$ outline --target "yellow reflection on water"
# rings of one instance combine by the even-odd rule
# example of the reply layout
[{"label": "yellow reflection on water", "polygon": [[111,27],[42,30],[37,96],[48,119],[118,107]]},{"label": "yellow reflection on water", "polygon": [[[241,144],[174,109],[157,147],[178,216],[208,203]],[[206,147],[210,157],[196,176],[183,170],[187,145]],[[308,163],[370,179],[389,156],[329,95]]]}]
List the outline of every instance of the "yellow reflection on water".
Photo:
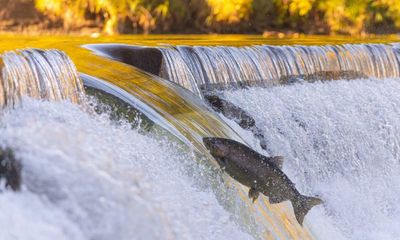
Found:
[{"label": "yellow reflection on water", "polygon": [[387,43],[400,41],[400,35],[388,35],[350,36],[300,35],[271,36],[265,37],[258,35],[218,35],[208,34],[206,35],[136,35],[102,36],[95,37],[81,36],[63,36],[59,35],[53,36],[46,35],[42,36],[10,35],[0,35],[0,50],[12,49],[24,47],[30,47],[31,44],[54,46],[54,45],[61,46],[63,42],[77,45],[82,44],[105,43],[122,43],[152,46],[173,45],[204,45],[213,46],[217,45],[238,46],[258,45],[262,44],[273,45],[314,45],[335,44],[358,43]]}]

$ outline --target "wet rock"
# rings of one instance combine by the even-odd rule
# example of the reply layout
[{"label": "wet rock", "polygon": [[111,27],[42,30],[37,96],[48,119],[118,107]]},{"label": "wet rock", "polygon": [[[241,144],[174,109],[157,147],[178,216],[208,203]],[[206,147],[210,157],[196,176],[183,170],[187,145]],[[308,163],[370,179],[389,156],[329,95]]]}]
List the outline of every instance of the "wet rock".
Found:
[{"label": "wet rock", "polygon": [[278,80],[274,79],[265,79],[246,81],[245,80],[235,81],[232,80],[228,83],[206,83],[199,86],[203,92],[220,91],[227,90],[244,89],[252,87],[271,87],[277,85],[283,85],[299,83],[304,82],[308,82],[312,83],[318,81],[344,80],[360,79],[364,78],[368,78],[368,76],[358,71],[349,70],[347,71],[322,71],[316,72],[312,74],[290,75],[281,76]]},{"label": "wet rock", "polygon": [[228,83],[210,83],[202,84],[199,86],[202,92],[221,91],[227,90],[246,89],[252,87],[268,87],[272,86],[272,82],[271,84],[269,80],[262,81],[264,80],[252,81],[232,81]]},{"label": "wet rock", "polygon": [[351,70],[347,70],[349,71],[322,71],[316,72],[312,74],[296,75],[291,75],[283,76],[278,80],[282,84],[291,84],[303,81],[312,82],[320,81],[339,80],[347,80],[364,78],[368,78],[368,76],[360,72]]},{"label": "wet rock", "polygon": [[1,181],[5,181],[5,184],[6,188],[13,189],[11,190],[17,191],[20,189],[22,180],[21,179],[21,172],[22,166],[21,164],[15,157],[13,150],[9,148],[1,149],[0,147],[0,179]]}]

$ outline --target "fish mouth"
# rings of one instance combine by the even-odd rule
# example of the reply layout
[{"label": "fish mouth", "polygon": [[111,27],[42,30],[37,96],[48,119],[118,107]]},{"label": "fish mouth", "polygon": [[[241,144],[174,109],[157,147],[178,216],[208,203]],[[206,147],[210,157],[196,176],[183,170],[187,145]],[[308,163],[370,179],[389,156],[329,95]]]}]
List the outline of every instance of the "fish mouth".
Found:
[{"label": "fish mouth", "polygon": [[204,137],[203,139],[203,143],[208,150],[212,150],[214,144],[213,143],[213,138],[208,137]]},{"label": "fish mouth", "polygon": [[211,137],[206,137],[202,139],[205,146],[211,155],[215,158],[219,156],[220,155],[219,152],[218,145],[215,138]]},{"label": "fish mouth", "polygon": [[220,145],[220,140],[219,138],[209,137],[204,137],[203,140],[203,142],[206,147],[209,151],[209,152],[216,161],[223,171],[224,170],[225,170],[227,162],[226,161],[225,155],[222,150],[221,152]]},{"label": "fish mouth", "polygon": [[226,167],[226,160],[223,158],[214,157],[217,162],[224,171]]}]

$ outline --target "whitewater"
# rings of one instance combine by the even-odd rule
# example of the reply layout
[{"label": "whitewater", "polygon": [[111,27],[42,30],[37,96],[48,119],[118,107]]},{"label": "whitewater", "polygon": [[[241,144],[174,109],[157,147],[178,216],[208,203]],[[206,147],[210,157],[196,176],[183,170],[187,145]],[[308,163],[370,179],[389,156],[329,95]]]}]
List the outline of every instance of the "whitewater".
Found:
[{"label": "whitewater", "polygon": [[198,166],[195,155],[190,151],[185,151],[177,144],[162,138],[144,134],[138,129],[133,129],[129,123],[122,121],[111,121],[108,113],[97,115],[67,101],[61,102],[53,102],[25,99],[16,108],[3,110],[0,119],[0,146],[14,149],[16,156],[23,164],[22,172],[23,184],[21,193],[5,190],[3,181],[0,196],[0,239],[59,239],[83,239],[211,239],[253,239],[242,227],[238,225],[231,214],[220,205]]},{"label": "whitewater", "polygon": [[[24,98],[0,112],[0,147],[12,148],[22,165],[23,190],[15,193],[4,188],[4,182],[0,182],[0,239],[211,239],[263,239],[268,233],[254,216],[245,215],[245,211],[254,207],[251,203],[244,204],[243,199],[223,176],[223,171],[214,167],[202,154],[180,142],[156,124],[150,129],[141,129],[123,119],[117,120],[108,106],[99,106],[97,99],[87,98],[78,106],[67,100],[52,102]],[[325,204],[313,208],[306,217],[304,226],[317,239],[396,239],[400,232],[400,208],[398,204],[400,197],[400,124],[398,120],[400,111],[400,79],[381,79],[344,80],[309,83],[300,81],[296,84],[225,91],[221,92],[224,98],[245,110],[253,117],[266,139],[267,150],[262,150],[254,134],[242,129],[233,121],[220,116],[256,150],[267,156],[285,156],[283,170],[302,194],[321,197]],[[292,209],[289,202],[274,206],[281,209]],[[97,115],[95,109],[106,111]]]},{"label": "whitewater", "polygon": [[253,148],[266,155],[281,155],[285,157],[283,170],[296,185],[300,192],[307,195],[318,195],[325,203],[312,209],[306,217],[306,223],[318,239],[397,239],[400,234],[400,175],[400,79],[368,80],[362,79],[350,81],[337,81],[295,84],[290,86],[281,86],[270,88],[254,88],[223,92],[225,98],[245,110],[253,116],[258,126],[263,130],[267,141],[268,151],[263,151],[251,133],[239,129],[232,121],[228,121],[237,131],[241,131]]},{"label": "whitewater", "polygon": [[[195,155],[166,139],[145,135],[125,121],[112,121],[107,113],[97,115],[69,102],[51,102],[26,99],[17,107],[3,111],[0,122],[0,145],[13,148],[23,165],[23,187],[21,192],[4,191],[0,195],[0,223],[3,229],[0,233],[0,239],[241,239],[252,239],[244,227],[237,223],[233,215],[220,204],[207,181],[213,179],[204,180]],[[283,155],[285,159],[283,169],[303,194],[317,195],[324,200],[324,205],[313,208],[306,217],[305,223],[318,239],[395,239],[400,233],[400,208],[397,204],[400,200],[400,137],[399,106],[400,79],[364,80],[306,83],[268,88],[254,88],[224,92],[225,98],[249,112],[265,133],[268,151],[263,151],[252,134],[240,129],[232,121],[226,120],[258,151],[267,155]]]}]

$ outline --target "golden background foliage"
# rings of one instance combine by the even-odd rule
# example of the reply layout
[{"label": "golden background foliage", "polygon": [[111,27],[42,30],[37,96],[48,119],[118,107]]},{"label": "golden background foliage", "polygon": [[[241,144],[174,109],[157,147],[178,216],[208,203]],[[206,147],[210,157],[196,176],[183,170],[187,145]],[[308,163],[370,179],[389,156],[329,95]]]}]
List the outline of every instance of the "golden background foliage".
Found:
[{"label": "golden background foliage", "polygon": [[7,16],[8,6],[14,6],[20,3],[32,2],[32,4],[42,16],[52,23],[58,23],[62,28],[67,30],[81,28],[85,26],[94,26],[100,28],[102,32],[110,34],[123,33],[207,33],[211,32],[222,33],[259,33],[265,31],[276,31],[321,34],[349,34],[353,35],[368,33],[394,33],[400,29],[400,0],[395,0],[0,0],[0,22],[3,16]]}]

